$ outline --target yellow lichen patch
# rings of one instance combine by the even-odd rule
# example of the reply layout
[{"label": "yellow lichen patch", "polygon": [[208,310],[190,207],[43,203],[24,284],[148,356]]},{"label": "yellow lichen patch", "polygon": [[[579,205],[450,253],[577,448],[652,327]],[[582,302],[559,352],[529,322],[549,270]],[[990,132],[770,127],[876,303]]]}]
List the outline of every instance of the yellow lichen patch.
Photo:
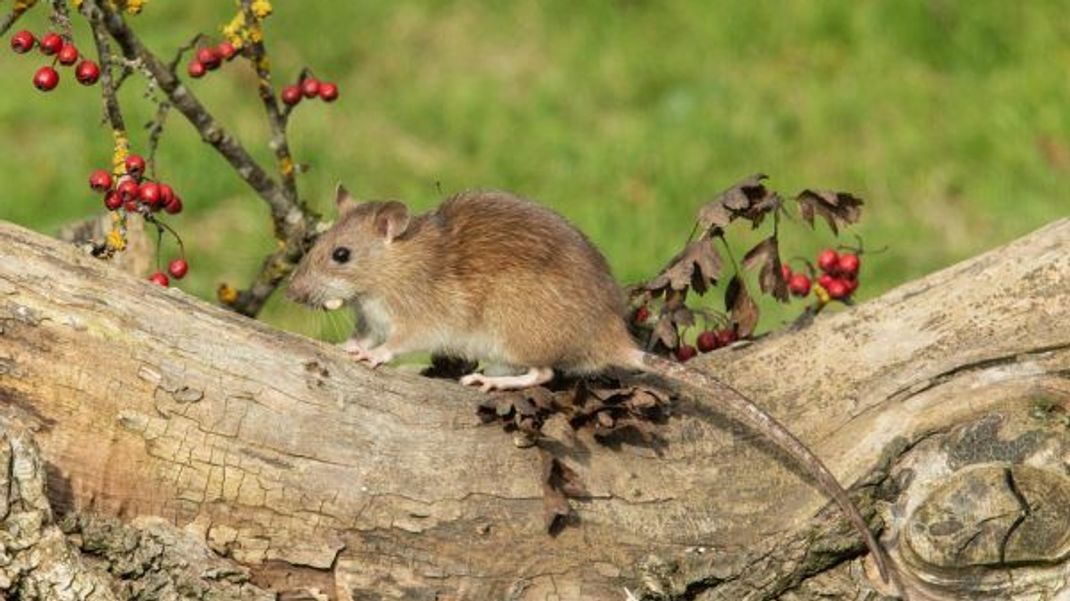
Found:
[{"label": "yellow lichen patch", "polygon": [[293,173],[295,168],[293,160],[289,156],[279,161],[279,169],[281,173],[288,176]]},{"label": "yellow lichen patch", "polygon": [[120,252],[124,250],[126,246],[126,241],[120,229],[117,225],[109,231],[106,237],[106,242],[109,249]]},{"label": "yellow lichen patch", "polygon": [[37,0],[16,0],[13,6],[13,13],[19,14],[25,11],[33,6],[37,3]]},{"label": "yellow lichen patch", "polygon": [[82,0],[70,0],[70,2],[71,6],[77,10],[80,10],[81,7],[83,2]]},{"label": "yellow lichen patch", "polygon": [[250,6],[251,10],[256,18],[261,20],[272,14],[272,6],[268,0],[254,0]]},{"label": "yellow lichen patch", "polygon": [[815,295],[818,299],[822,305],[827,304],[831,298],[825,288],[818,284],[814,286],[813,290]]},{"label": "yellow lichen patch", "polygon": [[225,283],[221,283],[217,289],[217,297],[219,301],[225,305],[231,306],[237,302],[239,294],[238,290]]},{"label": "yellow lichen patch", "polygon": [[115,4],[119,8],[125,10],[125,12],[131,15],[136,15],[141,12],[148,0],[116,0]]},{"label": "yellow lichen patch", "polygon": [[113,164],[113,173],[118,176],[122,175],[126,172],[125,165],[125,161],[129,154],[129,140],[124,131],[120,130],[113,130],[114,148],[112,160]]},{"label": "yellow lichen patch", "polygon": [[245,29],[245,21],[243,13],[239,12],[227,25],[223,26],[222,31],[223,35],[238,49],[242,48],[246,44],[243,33]]}]

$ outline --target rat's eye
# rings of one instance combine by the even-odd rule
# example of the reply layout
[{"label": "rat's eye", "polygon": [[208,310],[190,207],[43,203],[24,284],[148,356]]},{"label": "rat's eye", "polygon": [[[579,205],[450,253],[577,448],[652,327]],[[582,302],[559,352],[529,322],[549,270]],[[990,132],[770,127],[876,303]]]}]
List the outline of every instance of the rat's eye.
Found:
[{"label": "rat's eye", "polygon": [[345,247],[336,247],[332,252],[332,258],[336,263],[343,264],[349,261],[351,253],[349,249]]}]

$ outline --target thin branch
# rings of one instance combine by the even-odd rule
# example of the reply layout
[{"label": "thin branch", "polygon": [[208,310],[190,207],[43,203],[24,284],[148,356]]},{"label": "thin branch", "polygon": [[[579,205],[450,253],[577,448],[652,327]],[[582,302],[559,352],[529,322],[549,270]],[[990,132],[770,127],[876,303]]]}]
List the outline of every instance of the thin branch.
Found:
[{"label": "thin branch", "polygon": [[[249,36],[256,40],[248,43],[248,57],[255,69],[258,77],[258,91],[267,116],[272,135],[270,145],[275,154],[278,173],[287,197],[295,204],[299,202],[296,186],[295,165],[289,149],[286,131],[289,114],[281,112],[275,90],[271,82],[270,65],[262,35],[258,36]],[[247,28],[260,28],[260,22],[253,13],[251,6],[253,0],[241,0],[241,6]]]},{"label": "thin branch", "polygon": [[163,133],[166,120],[171,108],[170,102],[164,100],[157,102],[157,112],[153,120],[149,122],[147,126],[148,132],[148,146],[146,162],[147,162],[149,171],[154,179],[156,178],[156,155],[160,139]]},{"label": "thin branch", "polygon": [[190,51],[196,47],[206,36],[202,33],[197,33],[191,40],[177,49],[175,55],[167,65],[168,69],[173,73],[177,73],[177,69],[185,53]]},{"label": "thin branch", "polygon": [[[107,33],[100,18],[99,11],[93,11],[89,3],[83,3],[81,10],[89,22],[98,54],[101,71],[100,82],[105,115],[113,131],[117,145],[127,139],[125,123],[116,94],[116,86],[112,70],[113,63],[110,45],[108,41]],[[124,144],[128,147],[128,141]]]},{"label": "thin branch", "polygon": [[[293,166],[285,136],[286,114],[280,114],[269,79],[264,78],[259,66],[267,66],[263,61],[255,61],[261,80],[261,95],[272,124],[273,140],[282,140],[272,145],[280,165],[281,186],[256,161],[241,144],[224,129],[175,74],[183,52],[195,46],[199,37],[182,49],[168,65],[148,49],[128,26],[124,18],[110,3],[99,0],[83,0],[83,11],[115,40],[127,61],[135,62],[155,86],[166,95],[167,101],[161,101],[157,119],[162,131],[162,115],[173,105],[197,130],[203,139],[228,161],[238,174],[269,206],[278,244],[276,250],[266,257],[248,290],[239,292],[235,298],[224,301],[232,310],[254,318],[280,284],[294,269],[315,237],[318,217],[299,201],[293,179]],[[150,145],[160,136],[155,127],[150,127]],[[263,48],[260,44],[260,54],[263,59]],[[288,162],[289,170],[281,168]]]},{"label": "thin branch", "polygon": [[73,34],[68,9],[68,5],[66,0],[51,0],[52,8],[50,19],[54,29],[62,32],[65,39],[69,42],[73,40]]},{"label": "thin branch", "polygon": [[9,13],[7,13],[0,22],[0,36],[5,35],[9,30],[27,10],[35,4],[35,2],[16,2]]},{"label": "thin branch", "polygon": [[298,206],[289,200],[277,183],[271,178],[242,145],[223,128],[196,97],[160,59],[146,47],[128,26],[122,16],[106,3],[98,0],[85,0],[83,6],[91,5],[101,12],[104,26],[126,55],[140,58],[144,66],[173,104],[199,132],[203,140],[212,146],[227,160],[240,176],[270,207],[277,237],[284,238],[295,227],[303,228],[303,216]]}]

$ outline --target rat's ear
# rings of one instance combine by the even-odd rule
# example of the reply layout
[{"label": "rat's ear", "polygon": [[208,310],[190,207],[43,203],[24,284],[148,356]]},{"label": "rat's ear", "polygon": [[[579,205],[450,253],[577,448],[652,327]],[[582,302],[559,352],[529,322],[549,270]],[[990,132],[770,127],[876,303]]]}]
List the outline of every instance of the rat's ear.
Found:
[{"label": "rat's ear", "polygon": [[336,207],[339,215],[344,215],[354,209],[358,206],[358,201],[352,197],[348,191],[340,181],[336,188]]},{"label": "rat's ear", "polygon": [[375,215],[375,227],[377,232],[384,238],[386,243],[390,243],[405,232],[410,222],[410,217],[408,209],[404,204],[398,201],[388,201],[382,205]]}]

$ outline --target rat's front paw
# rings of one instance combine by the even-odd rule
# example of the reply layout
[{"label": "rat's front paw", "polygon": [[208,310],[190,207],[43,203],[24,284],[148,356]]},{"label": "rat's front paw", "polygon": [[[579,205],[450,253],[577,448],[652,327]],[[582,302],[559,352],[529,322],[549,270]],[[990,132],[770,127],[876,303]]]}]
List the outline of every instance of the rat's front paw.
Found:
[{"label": "rat's front paw", "polygon": [[380,346],[370,350],[357,346],[356,349],[351,351],[347,347],[347,350],[354,359],[361,362],[367,363],[370,367],[375,368],[384,363],[388,362],[394,357],[394,353],[383,346]]},{"label": "rat's front paw", "polygon": [[367,353],[368,351],[365,341],[355,338],[350,338],[339,345],[341,349],[348,353],[352,354]]}]

